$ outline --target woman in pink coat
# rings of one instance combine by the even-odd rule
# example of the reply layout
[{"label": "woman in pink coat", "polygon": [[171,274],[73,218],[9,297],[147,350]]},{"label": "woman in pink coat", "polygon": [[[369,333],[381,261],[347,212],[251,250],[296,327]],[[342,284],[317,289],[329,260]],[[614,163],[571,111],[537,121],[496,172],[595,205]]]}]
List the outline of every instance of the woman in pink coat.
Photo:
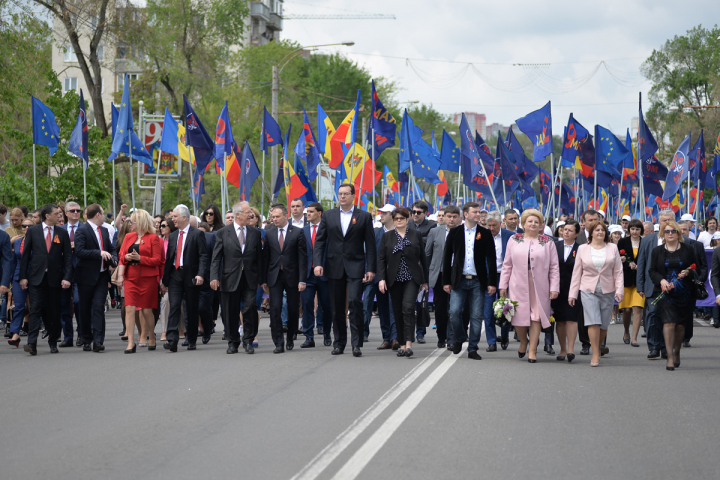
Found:
[{"label": "woman in pink coat", "polygon": [[591,235],[589,244],[582,245],[578,248],[568,298],[569,305],[573,306],[579,294],[581,297],[584,316],[584,323],[587,327],[592,349],[591,367],[597,367],[601,356],[610,352],[607,347],[601,349],[601,345],[607,334],[615,301],[622,302],[624,295],[624,287],[623,266],[617,246],[610,241],[610,236],[608,229],[602,221],[591,222],[587,227]]},{"label": "woman in pink coat", "polygon": [[[551,326],[549,319],[552,314],[550,301],[558,296],[560,280],[557,251],[552,237],[543,234],[544,217],[538,210],[530,209],[523,212],[521,222],[524,232],[512,236],[508,241],[500,278],[500,295],[519,302],[512,322],[521,344],[518,354],[521,359],[528,353],[528,362],[535,363],[537,346],[541,330]],[[528,343],[528,328],[530,333]]]}]

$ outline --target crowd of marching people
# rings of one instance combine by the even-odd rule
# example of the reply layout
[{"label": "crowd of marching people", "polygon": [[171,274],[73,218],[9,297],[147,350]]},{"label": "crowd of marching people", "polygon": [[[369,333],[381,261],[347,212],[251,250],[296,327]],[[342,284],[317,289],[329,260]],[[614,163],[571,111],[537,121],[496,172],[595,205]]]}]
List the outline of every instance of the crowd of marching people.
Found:
[{"label": "crowd of marching people", "polygon": [[689,347],[697,314],[720,328],[720,232],[715,217],[697,226],[690,214],[677,219],[672,209],[659,212],[657,225],[624,216],[617,225],[605,221],[605,213],[587,209],[577,220],[564,215],[552,220],[536,209],[487,212],[474,202],[447,206],[429,217],[427,203],[418,200],[409,209],[388,204],[378,210],[376,217],[356,207],[354,185],[342,185],[338,190],[339,207],[326,211],[320,203],[305,204],[299,199],[270,206],[267,221],[248,202],[238,202],[226,213],[211,205],[197,218],[182,204],[153,218],[146,210],[121,208],[116,218],[96,203],[83,208],[76,202],[49,204],[37,210],[0,205],[0,314],[8,344],[37,356],[39,338],[47,341],[51,354],[72,346],[95,352],[105,351],[107,309],[121,308],[126,355],[139,349],[192,350],[210,342],[221,321],[228,354],[256,352],[261,314],[268,311],[273,354],[293,350],[298,337],[305,337],[299,348],[316,348],[315,337],[335,355],[343,354],[349,343],[353,356],[359,357],[369,340],[371,319],[378,317],[382,338],[377,348],[401,357],[413,357],[413,344],[423,344],[434,329],[438,346],[459,355],[466,341],[468,359],[479,360],[483,329],[488,353],[508,350],[511,336],[518,344],[518,357],[536,364],[541,340],[544,352],[562,362],[576,360],[576,342],[595,368],[610,352],[607,342],[610,323],[622,323],[622,344],[640,348],[639,336],[646,339],[649,359],[664,358],[667,371],[681,366],[681,349]]}]

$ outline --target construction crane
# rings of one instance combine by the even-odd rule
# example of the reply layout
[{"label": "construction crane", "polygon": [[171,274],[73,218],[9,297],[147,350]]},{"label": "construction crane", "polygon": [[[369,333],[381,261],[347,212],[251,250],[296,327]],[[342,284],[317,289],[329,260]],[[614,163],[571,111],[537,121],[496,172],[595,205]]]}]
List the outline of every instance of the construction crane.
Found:
[{"label": "construction crane", "polygon": [[303,14],[295,15],[297,14],[287,14],[282,17],[285,20],[334,20],[355,19],[368,20],[372,19],[385,20],[394,20],[397,18],[392,14],[346,14],[338,15],[316,14],[303,15]]}]

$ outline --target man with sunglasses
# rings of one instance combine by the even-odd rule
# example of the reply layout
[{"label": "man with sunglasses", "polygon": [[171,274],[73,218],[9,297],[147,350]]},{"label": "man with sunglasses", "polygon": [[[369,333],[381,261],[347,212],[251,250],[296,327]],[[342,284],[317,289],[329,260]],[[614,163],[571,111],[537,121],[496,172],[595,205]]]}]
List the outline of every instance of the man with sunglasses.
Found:
[{"label": "man with sunglasses", "polygon": [[[411,213],[413,218],[408,222],[408,228],[415,228],[420,234],[424,242],[426,240],[431,230],[437,226],[436,222],[426,219],[429,207],[426,202],[419,200],[413,204]],[[422,321],[422,317],[428,315],[428,312],[424,312],[421,307],[421,303],[417,303],[417,322],[416,335],[418,343],[422,344],[426,343],[425,336],[427,331],[425,327],[420,327],[426,323],[426,321]],[[427,299],[428,292],[424,293]]]},{"label": "man with sunglasses", "polygon": [[77,327],[78,336],[76,346],[83,347],[83,342],[80,336],[80,303],[77,285],[75,282],[74,271],[77,265],[77,257],[75,253],[75,236],[78,230],[82,225],[80,218],[82,211],[80,206],[77,202],[71,201],[66,204],[66,213],[68,220],[64,225],[59,226],[59,228],[66,230],[69,236],[72,250],[72,264],[73,268],[72,287],[62,291],[61,304],[61,322],[63,330],[63,342],[59,343],[59,347],[72,347],[74,334],[73,331],[73,312],[74,310]]}]

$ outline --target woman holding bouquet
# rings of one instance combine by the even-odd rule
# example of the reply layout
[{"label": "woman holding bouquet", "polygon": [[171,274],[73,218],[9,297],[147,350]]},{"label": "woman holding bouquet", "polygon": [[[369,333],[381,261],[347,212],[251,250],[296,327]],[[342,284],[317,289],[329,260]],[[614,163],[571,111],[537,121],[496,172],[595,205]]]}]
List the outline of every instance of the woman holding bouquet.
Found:
[{"label": "woman holding bouquet", "polygon": [[[643,313],[644,299],[637,291],[636,285],[637,267],[637,258],[641,241],[641,235],[643,231],[643,226],[641,220],[635,219],[628,224],[629,235],[623,238],[617,243],[623,266],[624,288],[624,300],[619,306],[620,310],[624,309],[623,316],[624,333],[623,340],[625,344],[630,344],[634,347],[638,347],[637,338]],[[633,329],[631,337],[629,330],[632,313],[632,320]]]},{"label": "woman holding bouquet", "polygon": [[663,244],[653,249],[648,273],[655,287],[653,296],[659,295],[655,301],[661,302],[660,317],[663,324],[663,332],[666,348],[668,352],[668,361],[666,369],[671,371],[680,366],[680,351],[684,335],[684,323],[692,320],[694,304],[692,277],[697,260],[693,248],[685,245],[679,226],[675,221],[669,221],[662,224],[659,234],[663,239]]},{"label": "woman holding bouquet", "polygon": [[[558,263],[558,256],[554,240],[541,232],[544,221],[543,214],[534,208],[523,211],[521,222],[524,232],[513,235],[508,241],[500,278],[500,297],[506,296],[512,300],[518,301],[518,307],[512,321],[521,344],[518,354],[521,359],[528,353],[528,362],[535,363],[538,340],[542,329],[551,327],[550,319],[552,312],[550,302],[559,296],[560,278]],[[528,329],[530,338],[528,343]]]},{"label": "woman holding bouquet", "polygon": [[622,302],[624,295],[624,283],[622,269],[622,264],[617,246],[610,241],[610,235],[608,229],[602,221],[595,221],[586,226],[591,235],[590,243],[583,245],[579,247],[573,272],[569,296],[569,303],[572,307],[580,295],[583,309],[584,321],[587,327],[592,349],[591,366],[598,367],[601,355],[609,354],[609,349],[600,347],[606,337],[612,314],[614,301]]}]

